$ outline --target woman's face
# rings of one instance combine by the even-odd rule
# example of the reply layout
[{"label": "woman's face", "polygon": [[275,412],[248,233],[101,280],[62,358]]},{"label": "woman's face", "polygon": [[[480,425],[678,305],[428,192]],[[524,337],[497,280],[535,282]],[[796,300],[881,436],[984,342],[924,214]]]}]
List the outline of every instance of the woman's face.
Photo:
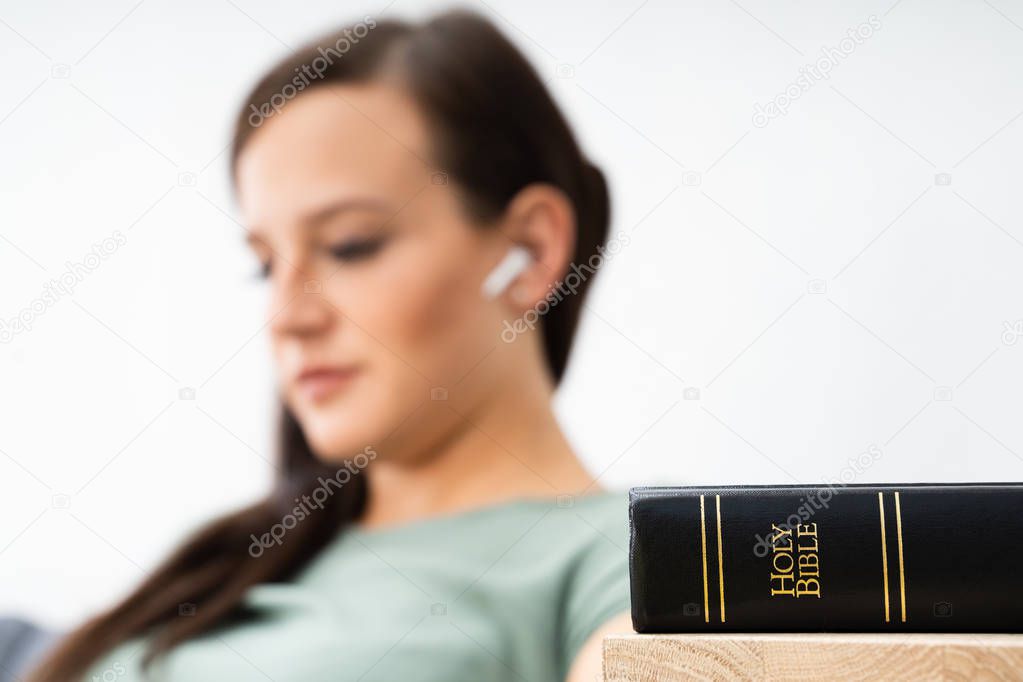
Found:
[{"label": "woman's face", "polygon": [[[431,389],[462,390],[459,380],[500,342],[501,309],[480,297],[480,283],[508,244],[497,230],[480,229],[468,221],[453,187],[427,165],[429,133],[411,98],[401,90],[383,85],[324,86],[299,95],[265,123],[247,142],[236,165],[240,209],[270,288],[269,327],[282,394],[320,458],[336,461],[368,447],[379,446],[396,428],[431,400]],[[435,403],[431,423],[446,418]]]}]

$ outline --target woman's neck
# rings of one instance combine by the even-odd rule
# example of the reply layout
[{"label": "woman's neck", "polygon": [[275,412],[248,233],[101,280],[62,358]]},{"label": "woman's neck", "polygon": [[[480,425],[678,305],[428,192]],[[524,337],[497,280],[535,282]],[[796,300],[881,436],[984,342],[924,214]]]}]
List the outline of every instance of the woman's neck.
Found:
[{"label": "woman's neck", "polygon": [[452,514],[516,499],[584,494],[599,491],[596,482],[582,466],[562,433],[551,408],[552,386],[541,377],[529,379],[519,376],[512,386],[504,386],[460,416],[427,453],[411,462],[401,458],[383,457],[375,461],[368,472],[369,494],[367,507],[359,523],[367,527],[388,525],[432,516]]}]

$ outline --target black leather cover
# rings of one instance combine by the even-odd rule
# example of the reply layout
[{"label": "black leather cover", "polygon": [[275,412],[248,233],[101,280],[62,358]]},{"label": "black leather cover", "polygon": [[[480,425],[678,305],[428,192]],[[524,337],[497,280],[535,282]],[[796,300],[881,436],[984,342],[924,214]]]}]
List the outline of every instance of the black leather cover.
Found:
[{"label": "black leather cover", "polygon": [[1023,484],[1008,483],[822,486],[762,486],[633,488],[630,492],[630,568],[633,624],[637,632],[835,631],[886,632],[1021,632],[1023,624]]}]

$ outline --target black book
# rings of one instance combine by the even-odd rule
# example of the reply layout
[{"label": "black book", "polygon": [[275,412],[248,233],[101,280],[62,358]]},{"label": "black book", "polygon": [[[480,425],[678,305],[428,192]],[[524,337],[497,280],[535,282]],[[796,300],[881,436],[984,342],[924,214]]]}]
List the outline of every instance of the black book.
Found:
[{"label": "black book", "polygon": [[636,487],[630,491],[630,570],[633,626],[637,632],[814,632],[1023,632],[1023,484],[1010,483],[819,486]]}]

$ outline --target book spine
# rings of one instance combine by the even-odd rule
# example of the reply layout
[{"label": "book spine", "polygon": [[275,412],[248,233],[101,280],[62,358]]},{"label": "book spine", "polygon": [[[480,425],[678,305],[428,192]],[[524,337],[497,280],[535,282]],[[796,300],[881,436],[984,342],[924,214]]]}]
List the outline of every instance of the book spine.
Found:
[{"label": "book spine", "polygon": [[630,570],[633,624],[637,632],[845,631],[962,632],[1020,632],[1023,625],[1023,484],[912,485],[897,486],[668,488],[637,488],[630,492]]}]

